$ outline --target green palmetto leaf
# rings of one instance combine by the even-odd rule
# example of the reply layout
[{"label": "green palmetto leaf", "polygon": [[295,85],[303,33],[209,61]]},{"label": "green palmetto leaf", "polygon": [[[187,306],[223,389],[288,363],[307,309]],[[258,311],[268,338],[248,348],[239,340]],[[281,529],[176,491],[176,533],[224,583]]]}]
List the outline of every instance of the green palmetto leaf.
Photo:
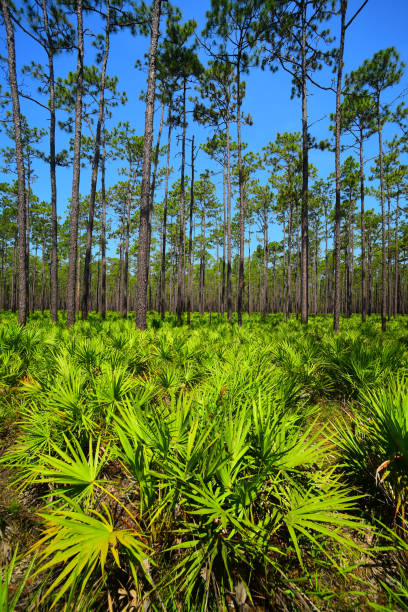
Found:
[{"label": "green palmetto leaf", "polygon": [[67,449],[66,451],[55,444],[52,444],[52,449],[58,456],[46,455],[40,455],[41,465],[33,468],[36,474],[37,482],[46,482],[71,488],[81,496],[87,497],[92,494],[94,486],[98,484],[98,475],[105,464],[109,455],[110,450],[108,446],[100,457],[100,438],[96,442],[94,450],[91,437],[89,440],[89,445],[88,456],[86,456],[79,443],[74,437],[71,442],[64,435],[64,438]]},{"label": "green palmetto leaf", "polygon": [[317,538],[321,536],[326,539],[330,539],[337,542],[345,548],[353,548],[360,550],[361,546],[346,534],[350,529],[362,531],[368,529],[359,518],[350,513],[355,509],[355,502],[362,496],[351,496],[348,491],[335,486],[333,490],[318,492],[314,487],[307,490],[302,490],[294,488],[281,488],[281,504],[287,508],[282,517],[296,551],[299,561],[303,568],[303,561],[298,537],[300,533],[305,540],[316,544],[337,568],[336,563],[330,554],[319,542]]},{"label": "green palmetto leaf", "polygon": [[43,600],[52,592],[58,589],[58,594],[53,598],[52,609],[57,604],[67,590],[71,588],[76,580],[80,578],[81,584],[80,595],[82,594],[94,570],[98,567],[103,574],[109,552],[116,563],[120,567],[120,546],[143,567],[143,562],[146,558],[146,547],[140,539],[140,534],[130,529],[121,530],[114,527],[113,520],[108,507],[102,503],[102,511],[90,510],[88,514],[70,500],[66,499],[71,509],[53,511],[52,513],[40,513],[41,517],[48,523],[42,538],[34,545],[33,550],[40,549],[40,562],[36,574],[56,569],[61,565],[61,570],[48,588],[44,595]]}]

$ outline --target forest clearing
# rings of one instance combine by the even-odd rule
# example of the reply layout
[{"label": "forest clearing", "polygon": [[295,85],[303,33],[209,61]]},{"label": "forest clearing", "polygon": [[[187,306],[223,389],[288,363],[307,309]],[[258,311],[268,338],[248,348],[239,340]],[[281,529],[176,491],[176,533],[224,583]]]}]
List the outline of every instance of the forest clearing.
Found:
[{"label": "forest clearing", "polygon": [[407,0],[208,0],[204,2],[153,0],[0,0],[0,611],[143,612],[391,611],[408,609],[408,143]]}]

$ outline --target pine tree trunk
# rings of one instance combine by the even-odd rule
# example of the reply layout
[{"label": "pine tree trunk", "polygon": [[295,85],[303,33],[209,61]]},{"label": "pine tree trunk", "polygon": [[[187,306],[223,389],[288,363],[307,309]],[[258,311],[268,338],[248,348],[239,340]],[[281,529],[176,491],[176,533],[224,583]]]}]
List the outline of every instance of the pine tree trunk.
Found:
[{"label": "pine tree trunk", "polygon": [[18,182],[18,202],[17,215],[18,237],[18,323],[25,326],[27,315],[27,279],[26,256],[26,209],[24,165],[21,125],[20,106],[18,90],[16,67],[15,46],[14,32],[9,8],[9,4],[7,0],[1,0],[1,8],[4,20],[7,35],[8,63],[8,76],[12,101],[12,108]]},{"label": "pine tree trunk", "polygon": [[326,319],[328,310],[328,301],[329,279],[328,253],[328,213],[326,205],[325,207],[325,287],[324,292],[325,290],[324,303],[324,315]]},{"label": "pine tree trunk", "polygon": [[288,249],[287,272],[287,281],[286,314],[286,318],[287,322],[290,318],[292,309],[292,281],[291,274],[292,276],[291,255],[292,226],[292,200],[290,197],[289,201],[288,216]]},{"label": "pine tree trunk", "polygon": [[308,320],[308,295],[309,291],[308,284],[308,258],[309,254],[308,221],[308,192],[309,164],[308,160],[309,152],[308,132],[307,119],[307,97],[306,62],[306,1],[302,0],[302,39],[301,60],[302,64],[301,68],[302,76],[302,196],[301,219],[301,321],[302,324],[307,324]]},{"label": "pine tree trunk", "polygon": [[95,137],[91,176],[91,185],[89,201],[89,207],[87,229],[85,254],[83,276],[82,301],[82,320],[86,319],[88,315],[89,303],[90,281],[89,282],[92,248],[92,239],[94,220],[96,190],[100,156],[101,138],[104,114],[105,96],[106,71],[109,52],[110,34],[110,11],[109,0],[106,0],[105,48],[103,58],[99,93],[98,116]]},{"label": "pine tree trunk", "polygon": [[381,315],[382,331],[386,331],[386,317],[387,311],[386,288],[386,227],[385,214],[384,191],[383,164],[382,128],[380,113],[379,97],[377,100],[377,125],[379,144],[379,155],[380,177],[380,194],[381,206],[382,228],[381,241],[382,239],[382,253],[381,276]]},{"label": "pine tree trunk", "polygon": [[101,287],[100,310],[102,319],[106,319],[106,308],[107,304],[106,293],[106,201],[105,178],[105,167],[106,155],[105,134],[103,134],[102,154],[101,177],[101,200],[102,210],[101,233]]},{"label": "pine tree trunk", "polygon": [[121,306],[122,310],[122,316],[126,319],[128,312],[129,274],[129,247],[130,225],[130,215],[132,195],[134,189],[135,177],[131,183],[131,178],[129,175],[129,188],[127,202],[126,206],[125,229],[124,254],[123,281],[123,287],[122,302]]},{"label": "pine tree trunk", "polygon": [[266,316],[268,309],[268,268],[269,258],[268,221],[267,210],[265,206],[264,213],[263,225],[264,247],[263,270],[263,290],[262,311],[264,316]]},{"label": "pine tree trunk", "polygon": [[163,208],[162,244],[161,263],[161,279],[160,302],[160,306],[161,318],[164,319],[166,302],[165,296],[166,286],[166,251],[167,229],[167,214],[168,192],[169,173],[170,163],[171,132],[172,127],[171,122],[171,103],[170,101],[168,111],[168,117],[167,121],[168,125],[168,139],[167,152],[166,165],[165,188]]},{"label": "pine tree trunk", "polygon": [[223,234],[222,267],[222,271],[221,302],[221,306],[220,311],[222,316],[224,316],[225,308],[225,299],[226,293],[225,289],[226,277],[226,190],[225,185],[226,181],[225,170],[225,165],[223,168]]},{"label": "pine tree trunk", "polygon": [[343,67],[344,47],[346,24],[345,22],[347,9],[348,0],[341,0],[341,27],[340,42],[337,60],[337,76],[336,99],[335,145],[335,179],[336,183],[335,192],[335,245],[334,254],[335,258],[334,273],[335,280],[334,299],[334,314],[333,327],[335,332],[339,331],[341,288],[340,267],[340,234],[341,212],[341,178],[340,155],[341,123],[341,96]]},{"label": "pine tree trunk", "polygon": [[363,147],[363,133],[360,129],[360,144],[359,148],[360,164],[360,198],[361,206],[360,213],[361,235],[361,314],[362,322],[364,323],[366,319],[367,303],[366,272],[365,249],[365,181],[364,170]]},{"label": "pine tree trunk", "polygon": [[398,236],[399,228],[399,198],[400,194],[398,185],[397,189],[396,204],[395,232],[395,265],[394,288],[394,317],[397,317],[398,313],[398,304],[399,282],[399,234]]},{"label": "pine tree trunk", "polygon": [[183,86],[183,109],[182,152],[180,187],[179,232],[178,254],[179,260],[177,280],[177,316],[178,324],[181,325],[182,321],[182,316],[184,308],[184,295],[185,273],[184,263],[185,235],[185,153],[186,131],[186,77],[184,77]]},{"label": "pine tree trunk", "polygon": [[251,314],[251,302],[252,298],[251,293],[251,250],[250,246],[251,234],[251,224],[249,219],[248,221],[248,245],[249,243],[248,252],[248,274],[247,295],[247,299],[248,303],[247,306],[247,310],[248,314]]},{"label": "pine tree trunk", "polygon": [[45,247],[45,236],[43,237],[42,248],[42,252],[41,279],[41,312],[42,316],[44,314],[45,306]]},{"label": "pine tree trunk", "polygon": [[[161,138],[164,120],[164,102],[162,99],[161,106],[160,121],[158,135],[155,150],[153,170],[152,176],[151,191],[151,200],[149,212],[148,237],[148,251],[150,255],[151,243],[152,225],[152,217],[153,213],[155,192],[157,176],[157,172],[159,160],[159,155]],[[147,277],[146,282],[151,288],[150,281],[150,256],[149,256],[148,260],[147,271]],[[151,303],[149,308],[151,310]]]},{"label": "pine tree trunk", "polygon": [[231,220],[231,171],[230,148],[229,120],[227,118],[226,125],[226,145],[227,167],[227,313],[228,321],[232,324],[232,243]]},{"label": "pine tree trunk", "polygon": [[46,0],[42,0],[43,23],[45,35],[47,39],[48,72],[49,82],[50,136],[49,144],[50,156],[49,164],[50,170],[51,198],[51,268],[50,307],[51,317],[52,321],[56,322],[58,318],[58,228],[57,205],[56,166],[56,158],[55,135],[56,127],[55,94],[54,59],[53,44],[52,36],[49,27],[47,4]]},{"label": "pine tree trunk", "polygon": [[202,316],[204,313],[204,301],[205,279],[205,209],[201,215],[201,238],[200,261],[200,274],[199,297],[199,311]]},{"label": "pine tree trunk", "polygon": [[193,218],[194,196],[194,135],[192,136],[191,159],[191,166],[192,172],[190,190],[189,224],[189,241],[188,264],[188,285],[187,308],[187,324],[190,324],[191,318],[192,287],[192,262],[193,240],[192,236],[193,232]]},{"label": "pine tree trunk", "polygon": [[84,49],[83,30],[82,0],[76,0],[77,29],[78,33],[77,60],[77,76],[75,110],[75,126],[74,143],[73,166],[72,194],[71,199],[71,216],[69,244],[68,284],[67,291],[67,326],[69,327],[75,322],[76,302],[76,275],[77,253],[78,226],[79,212],[79,191],[80,175],[81,153],[82,111]]},{"label": "pine tree trunk", "polygon": [[241,84],[240,80],[241,76],[240,71],[240,55],[238,55],[237,66],[237,141],[238,163],[239,202],[239,266],[238,289],[237,309],[238,319],[238,325],[242,327],[242,316],[244,287],[244,235],[245,227],[244,194],[244,187],[242,161],[241,125]]},{"label": "pine tree trunk", "polygon": [[389,322],[391,317],[392,295],[392,278],[391,255],[391,209],[390,196],[388,192],[387,197],[387,275],[388,287],[387,310],[388,320]]},{"label": "pine tree trunk", "polygon": [[150,197],[150,179],[153,138],[153,126],[155,95],[156,69],[156,60],[160,20],[161,0],[154,0],[152,12],[150,49],[149,50],[149,63],[145,118],[144,139],[140,209],[139,235],[138,242],[137,280],[136,297],[136,325],[139,329],[146,330],[147,288],[147,273],[150,256],[149,241]]}]

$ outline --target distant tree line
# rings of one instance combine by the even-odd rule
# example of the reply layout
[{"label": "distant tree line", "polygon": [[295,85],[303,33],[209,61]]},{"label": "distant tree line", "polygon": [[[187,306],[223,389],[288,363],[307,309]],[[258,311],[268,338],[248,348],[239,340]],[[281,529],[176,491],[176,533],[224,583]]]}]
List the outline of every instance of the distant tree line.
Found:
[{"label": "distant tree line", "polygon": [[[167,2],[154,0],[151,6],[118,0],[90,3],[83,0],[27,0],[17,9],[9,0],[0,0],[7,45],[6,57],[8,80],[2,92],[3,129],[11,144],[1,150],[3,172],[11,178],[0,186],[0,308],[17,311],[22,325],[32,310],[49,310],[55,322],[59,310],[66,310],[68,327],[93,310],[116,310],[124,316],[136,310],[136,326],[145,329],[147,310],[176,312],[179,323],[189,322],[191,311],[218,312],[242,324],[242,312],[283,312],[287,318],[296,314],[306,324],[310,314],[333,314],[334,330],[338,330],[340,314],[361,313],[362,321],[372,313],[381,313],[383,331],[388,319],[407,312],[408,244],[406,206],[408,166],[404,162],[407,150],[407,108],[399,99],[404,67],[395,48],[380,50],[350,74],[345,74],[343,60],[348,30],[357,19],[364,19],[364,0],[354,14],[349,13],[347,0],[210,1],[205,30],[200,34],[194,21],[183,22],[181,11]],[[252,151],[242,138],[242,126],[256,121],[245,113],[246,82],[242,78],[256,66],[290,73],[293,95],[301,100],[300,132],[280,133],[260,151]],[[144,134],[138,134],[129,122],[114,122],[127,98],[118,88],[118,79],[109,75],[110,48],[125,30],[148,39]],[[323,143],[315,141],[308,109],[309,89],[332,90],[331,132]],[[66,217],[58,217],[58,169],[61,165],[72,169],[72,191]],[[46,57],[44,65],[34,61],[17,71],[15,32]],[[323,178],[309,160],[311,150],[318,147],[333,155],[333,174]],[[51,199],[47,202],[35,190],[37,161],[48,167]],[[33,127],[21,111],[21,102],[39,106],[44,117],[43,127]],[[56,75],[55,58],[64,54],[73,58],[72,73]],[[86,193],[80,192],[82,166],[90,167],[90,184]],[[325,84],[318,71],[325,65],[333,67],[333,84]],[[57,148],[61,129],[71,134],[69,150]],[[23,73],[36,85],[36,96],[23,90]],[[367,160],[366,143],[377,141],[377,157]],[[197,140],[197,125],[206,126],[209,135],[203,143]],[[379,212],[365,207],[367,194],[377,199]],[[271,227],[280,226],[283,240],[271,241]],[[395,127],[395,135],[389,142],[383,138],[386,125]],[[92,31],[92,45],[84,43],[84,32]],[[197,156],[201,164],[213,169],[197,172]],[[264,76],[265,86],[273,86],[273,77]],[[338,30],[334,41],[327,24]]]}]

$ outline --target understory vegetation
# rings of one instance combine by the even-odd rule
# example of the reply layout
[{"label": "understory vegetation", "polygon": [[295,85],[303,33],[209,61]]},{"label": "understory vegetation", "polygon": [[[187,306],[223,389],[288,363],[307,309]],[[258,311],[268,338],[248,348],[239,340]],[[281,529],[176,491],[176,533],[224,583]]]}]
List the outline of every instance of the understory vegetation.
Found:
[{"label": "understory vegetation", "polygon": [[382,333],[379,316],[363,324],[357,316],[343,321],[341,333],[333,335],[331,318],[316,317],[303,327],[294,317],[286,324],[282,315],[248,316],[241,328],[217,315],[193,316],[190,328],[176,326],[176,317],[168,314],[164,321],[150,312],[147,331],[134,329],[134,321],[110,312],[105,322],[96,313],[67,330],[63,313],[54,325],[47,314],[33,313],[25,327],[19,327],[15,314],[2,313],[0,323],[0,565],[0,609],[5,610],[295,610],[408,609],[406,516],[408,461],[408,319],[390,320],[387,333]]}]

